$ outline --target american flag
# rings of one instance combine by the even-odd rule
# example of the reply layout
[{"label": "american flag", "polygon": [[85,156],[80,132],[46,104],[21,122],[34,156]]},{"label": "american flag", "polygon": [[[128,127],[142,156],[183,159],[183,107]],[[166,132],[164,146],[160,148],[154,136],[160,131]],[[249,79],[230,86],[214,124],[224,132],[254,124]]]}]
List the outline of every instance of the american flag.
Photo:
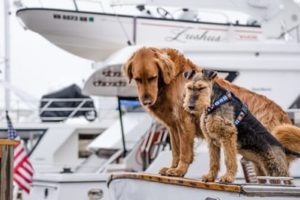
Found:
[{"label": "american flag", "polygon": [[[28,193],[30,192],[30,186],[32,182],[32,179],[34,171],[31,163],[30,162],[28,153],[27,153],[23,142],[21,140],[20,144],[15,147],[14,152],[14,166],[13,173],[14,171],[13,178],[14,182],[17,186],[23,190]],[[21,139],[20,138],[17,133],[13,126],[7,111],[6,112],[6,116],[8,128],[8,139],[19,140]]]}]

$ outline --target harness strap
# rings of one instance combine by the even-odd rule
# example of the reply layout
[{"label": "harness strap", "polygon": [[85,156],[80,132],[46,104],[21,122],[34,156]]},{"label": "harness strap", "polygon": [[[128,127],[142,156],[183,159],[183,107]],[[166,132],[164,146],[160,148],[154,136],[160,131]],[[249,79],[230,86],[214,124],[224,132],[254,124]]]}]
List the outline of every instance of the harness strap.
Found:
[{"label": "harness strap", "polygon": [[225,95],[222,96],[218,99],[209,107],[207,109],[208,114],[212,113],[216,108],[228,102],[232,99],[232,95],[231,92],[227,91]]},{"label": "harness strap", "polygon": [[[211,106],[207,108],[207,114],[209,114],[213,112],[216,108],[230,101],[234,98],[234,95],[229,91],[227,91],[225,95],[222,96],[214,102]],[[248,109],[246,105],[244,104],[243,104],[240,112],[234,122],[235,126],[236,126],[241,122],[248,112]]]},{"label": "harness strap", "polygon": [[247,107],[244,103],[243,105],[240,112],[234,122],[235,126],[236,126],[241,122],[248,112],[248,108]]}]

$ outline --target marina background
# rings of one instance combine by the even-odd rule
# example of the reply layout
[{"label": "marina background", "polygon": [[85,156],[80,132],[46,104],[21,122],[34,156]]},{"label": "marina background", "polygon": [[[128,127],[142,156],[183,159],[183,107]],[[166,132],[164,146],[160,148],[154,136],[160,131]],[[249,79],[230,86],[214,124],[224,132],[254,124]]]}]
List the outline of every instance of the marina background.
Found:
[{"label": "marina background", "polygon": [[[62,88],[75,83],[82,87],[84,80],[93,72],[91,61],[79,57],[71,54],[55,46],[36,33],[25,29],[20,25],[16,16],[14,7],[11,4],[10,28],[11,56],[10,60],[11,64],[11,86],[23,92],[28,98],[32,98],[35,100],[39,100],[42,95]],[[0,70],[0,82],[1,86],[0,93],[0,108],[3,108],[4,104],[4,92],[3,88],[4,72],[4,23],[3,2],[1,2],[0,7]],[[11,107],[19,107],[26,106],[12,93],[12,98]],[[63,2],[53,1],[58,3],[63,5]]]}]

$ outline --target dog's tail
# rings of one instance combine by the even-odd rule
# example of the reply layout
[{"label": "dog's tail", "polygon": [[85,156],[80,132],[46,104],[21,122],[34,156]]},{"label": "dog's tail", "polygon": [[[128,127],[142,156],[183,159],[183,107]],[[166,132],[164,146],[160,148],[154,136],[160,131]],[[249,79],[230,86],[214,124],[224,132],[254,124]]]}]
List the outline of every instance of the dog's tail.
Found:
[{"label": "dog's tail", "polygon": [[285,147],[283,147],[286,155],[289,157],[292,156],[295,158],[300,158],[300,153],[293,151]]},{"label": "dog's tail", "polygon": [[272,136],[273,134],[276,138],[286,149],[285,151],[288,156],[290,155],[291,156],[300,157],[300,128],[293,125],[288,124],[284,124],[276,127],[272,131]]},{"label": "dog's tail", "polygon": [[293,125],[288,124],[284,124],[276,127],[272,131],[272,135],[275,136],[278,141],[284,146],[295,152],[299,152],[300,154],[300,128]]}]

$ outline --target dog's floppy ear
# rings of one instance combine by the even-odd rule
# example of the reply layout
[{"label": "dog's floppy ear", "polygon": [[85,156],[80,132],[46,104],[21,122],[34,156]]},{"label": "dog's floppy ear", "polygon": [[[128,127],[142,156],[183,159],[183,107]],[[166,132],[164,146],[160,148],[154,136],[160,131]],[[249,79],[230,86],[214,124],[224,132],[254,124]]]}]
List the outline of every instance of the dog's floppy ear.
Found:
[{"label": "dog's floppy ear", "polygon": [[132,62],[131,60],[129,61],[122,66],[122,68],[123,74],[124,74],[128,77],[129,81],[129,83],[131,83],[132,77]]},{"label": "dog's floppy ear", "polygon": [[156,53],[157,59],[155,59],[157,65],[159,70],[161,73],[163,77],[162,77],[165,84],[169,84],[174,78],[174,64],[171,60],[168,55],[157,52]]},{"label": "dog's floppy ear", "polygon": [[129,83],[131,83],[132,77],[132,66],[133,58],[135,54],[134,53],[122,67],[122,73],[129,78]]},{"label": "dog's floppy ear", "polygon": [[193,78],[196,72],[195,70],[187,70],[189,71],[185,71],[183,74],[184,78],[187,80],[189,80]]},{"label": "dog's floppy ear", "polygon": [[203,69],[202,72],[204,77],[209,80],[212,80],[217,76],[217,72],[213,70],[207,69]]}]

